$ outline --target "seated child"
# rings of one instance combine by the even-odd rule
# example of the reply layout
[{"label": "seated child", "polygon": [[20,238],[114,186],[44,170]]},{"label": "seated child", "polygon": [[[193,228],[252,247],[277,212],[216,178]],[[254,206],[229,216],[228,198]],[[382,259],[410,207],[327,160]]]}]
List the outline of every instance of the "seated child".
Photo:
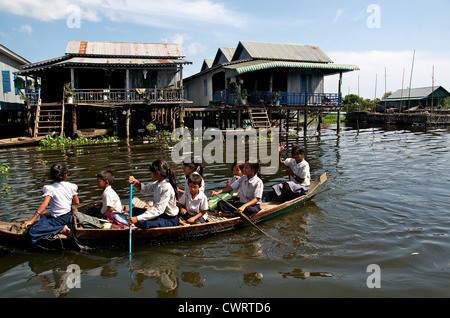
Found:
[{"label": "seated child", "polygon": [[219,201],[217,207],[219,211],[219,216],[232,217],[244,213],[248,216],[255,214],[260,211],[260,203],[263,193],[263,182],[260,178],[259,173],[259,164],[257,161],[247,160],[244,165],[244,171],[243,169],[244,176],[241,177],[235,182],[229,186],[219,191],[212,191],[211,195],[214,196],[223,193],[229,193],[234,190],[240,189],[240,198],[232,200],[228,203],[223,201]]},{"label": "seated child", "polygon": [[[243,172],[244,164],[243,162],[235,162],[234,164],[233,162],[232,169],[233,177],[229,179],[226,183],[227,188],[241,177],[243,176]],[[239,189],[235,190],[234,189],[231,193],[231,197],[234,198],[239,196]]]},{"label": "seated child", "polygon": [[202,178],[199,174],[195,173],[191,173],[188,177],[188,186],[189,190],[184,193],[180,199],[180,205],[179,223],[183,225],[189,224],[200,223],[204,223],[207,218],[208,200],[205,194],[200,189],[202,182]]},{"label": "seated child", "polygon": [[[78,192],[78,186],[67,181],[68,167],[63,163],[56,163],[51,166],[50,171],[50,175],[55,183],[43,186],[43,201],[31,219],[23,223],[23,227],[30,227],[27,233],[30,243],[34,244],[40,239],[44,237],[54,235],[60,233],[66,235],[71,235],[71,231],[67,226],[71,218],[72,205],[79,205]],[[50,214],[44,212],[49,204],[50,206]],[[34,223],[39,216],[40,220]]]},{"label": "seated child", "polygon": [[305,159],[305,152],[302,147],[297,145],[292,148],[292,158],[289,158],[284,161],[281,158],[281,154],[284,149],[285,145],[284,143],[281,143],[279,147],[279,163],[286,167],[286,172],[289,176],[289,181],[281,182],[274,185],[272,187],[278,197],[284,196],[297,195],[305,195],[309,191],[310,179],[310,170],[309,163]]},{"label": "seated child", "polygon": [[109,214],[113,212],[122,212],[122,205],[119,197],[111,185],[114,180],[114,176],[111,170],[102,170],[97,174],[97,178],[98,188],[103,190],[102,197],[102,205],[96,204],[89,209],[86,213],[91,216],[98,217],[104,219],[106,219]]},{"label": "seated child", "polygon": [[177,226],[178,224],[178,219],[179,209],[176,205],[176,191],[177,189],[174,171],[165,160],[155,160],[150,166],[150,173],[154,182],[143,184],[132,176],[129,176],[129,183],[132,183],[138,191],[145,193],[154,192],[154,206],[147,210],[143,209],[133,208],[132,217],[130,217],[130,224],[136,224],[139,228],[146,229],[151,228]]},{"label": "seated child", "polygon": [[[203,168],[201,164],[194,161],[194,156],[190,156],[190,157],[185,158],[183,162],[183,169],[185,176],[185,184],[184,189],[180,189],[180,188],[177,189],[180,194],[182,194],[188,191],[188,177],[191,173],[195,173],[203,177]],[[202,183],[200,189],[201,192],[204,192],[205,188],[205,184],[203,179],[202,178]]]}]

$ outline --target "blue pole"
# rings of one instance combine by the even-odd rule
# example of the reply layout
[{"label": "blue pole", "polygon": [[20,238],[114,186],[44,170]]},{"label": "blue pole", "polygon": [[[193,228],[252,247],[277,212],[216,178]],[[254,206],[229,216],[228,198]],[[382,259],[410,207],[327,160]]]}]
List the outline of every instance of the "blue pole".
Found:
[{"label": "blue pole", "polygon": [[[131,220],[132,214],[132,203],[133,189],[133,185],[131,182],[130,187],[130,195],[129,210],[129,216]],[[130,221],[129,224],[129,252],[131,258],[132,248],[132,225]]]}]

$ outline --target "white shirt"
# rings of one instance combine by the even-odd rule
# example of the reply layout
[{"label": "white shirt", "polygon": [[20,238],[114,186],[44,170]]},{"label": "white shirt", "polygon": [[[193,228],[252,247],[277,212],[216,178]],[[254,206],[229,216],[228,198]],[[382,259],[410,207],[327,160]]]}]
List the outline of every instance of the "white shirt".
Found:
[{"label": "white shirt", "polygon": [[168,180],[164,179],[162,182],[157,181],[146,184],[141,184],[141,192],[145,193],[154,192],[154,203],[155,205],[145,212],[137,217],[138,221],[142,221],[149,220],[153,219],[164,213],[170,216],[174,216],[178,215],[179,210],[176,205],[176,201],[175,192],[172,186]]},{"label": "white shirt", "polygon": [[[188,183],[188,176],[186,176],[185,181],[185,186],[184,190],[185,192],[189,192]],[[204,192],[205,188],[205,184],[202,176],[202,180],[201,185],[199,190],[201,191],[199,192]],[[197,172],[192,172],[195,174],[201,175]]]},{"label": "white shirt", "polygon": [[115,191],[116,190],[113,190],[111,186],[107,186],[104,190],[102,196],[102,206],[101,213],[104,214],[109,207],[113,207],[113,212],[122,212],[122,205],[119,197]]},{"label": "white shirt", "polygon": [[[244,175],[234,182],[231,186],[234,190],[240,189],[240,203],[246,203],[250,201],[255,198],[261,199],[263,194],[263,188],[264,188],[262,180],[256,175],[249,179],[247,175]],[[257,204],[260,204],[259,200]]]},{"label": "white shirt", "polygon": [[[239,195],[239,189],[235,189],[237,190],[234,190],[229,194],[233,197],[238,197]],[[239,179],[234,176],[233,177],[229,179],[230,183],[230,186]]]},{"label": "white shirt", "polygon": [[45,185],[43,188],[43,197],[47,196],[51,196],[50,205],[50,210],[52,217],[57,217],[71,212],[72,202],[74,196],[79,194],[77,192],[78,188],[76,184],[64,181],[56,182],[50,185]]},{"label": "white shirt", "polygon": [[[194,199],[192,195],[189,190],[188,191],[184,193],[180,199],[180,203],[185,206],[187,211],[190,216],[194,216],[201,212],[202,211],[207,211],[209,208],[208,204],[208,200],[204,192],[199,191],[199,192]],[[203,218],[206,220],[208,216],[206,212],[203,214]]]},{"label": "white shirt", "polygon": [[[294,158],[289,158],[284,161],[285,166],[289,167],[294,174],[298,177],[305,180],[300,184],[304,186],[309,186],[310,184],[310,170],[309,163],[305,160],[301,161],[298,164]],[[293,176],[290,176],[290,181],[294,181],[294,182],[298,183]]]}]

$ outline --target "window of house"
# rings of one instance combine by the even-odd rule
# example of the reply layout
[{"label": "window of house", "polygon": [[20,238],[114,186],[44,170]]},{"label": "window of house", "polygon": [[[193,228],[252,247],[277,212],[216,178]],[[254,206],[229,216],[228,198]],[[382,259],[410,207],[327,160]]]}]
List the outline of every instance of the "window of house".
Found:
[{"label": "window of house", "polygon": [[2,71],[3,90],[3,93],[6,93],[11,92],[11,86],[10,71]]}]

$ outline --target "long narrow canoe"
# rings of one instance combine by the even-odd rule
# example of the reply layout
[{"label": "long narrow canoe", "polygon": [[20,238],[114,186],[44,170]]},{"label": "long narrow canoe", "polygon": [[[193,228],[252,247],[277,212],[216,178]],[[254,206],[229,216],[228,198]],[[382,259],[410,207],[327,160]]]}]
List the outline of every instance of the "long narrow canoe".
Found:
[{"label": "long narrow canoe", "polygon": [[[133,244],[147,244],[171,241],[218,233],[231,230],[243,226],[250,225],[250,222],[241,217],[220,217],[210,212],[208,214],[208,221],[202,224],[146,229],[139,229],[133,230],[132,234]],[[83,228],[79,223],[76,217],[74,217],[73,232],[75,240],[66,237],[62,235],[56,238],[52,238],[52,243],[56,245],[64,241],[76,241],[78,246],[97,247],[127,246],[129,238],[129,230],[125,228],[99,229],[93,228]],[[276,216],[296,208],[313,198],[318,192],[327,180],[325,172],[317,179],[311,182],[310,189],[307,194],[282,203],[273,201],[261,203],[261,210],[251,218],[252,222],[256,223]],[[9,240],[22,241],[25,236],[22,230],[19,223],[12,223],[0,222],[0,245]],[[139,199],[134,197],[133,202],[133,206],[138,206],[144,202]],[[82,208],[74,209],[74,212],[83,212]]]},{"label": "long narrow canoe", "polygon": [[0,139],[0,148],[5,147],[10,147],[19,146],[30,145],[38,143],[38,142],[46,137],[47,136],[40,136],[38,137],[19,137],[3,139]]}]

